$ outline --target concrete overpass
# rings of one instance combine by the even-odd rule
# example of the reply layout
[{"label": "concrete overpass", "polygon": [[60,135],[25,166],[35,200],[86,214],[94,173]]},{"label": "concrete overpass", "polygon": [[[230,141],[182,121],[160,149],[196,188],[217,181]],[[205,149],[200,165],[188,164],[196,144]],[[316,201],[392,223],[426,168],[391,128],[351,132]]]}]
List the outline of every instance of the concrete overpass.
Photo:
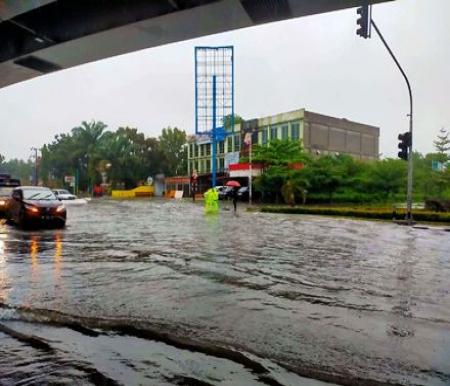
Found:
[{"label": "concrete overpass", "polygon": [[[333,11],[362,5],[366,0],[20,0],[0,0],[0,88],[47,73],[106,58],[142,49],[264,23]],[[391,0],[369,0],[370,3],[379,3]]]}]

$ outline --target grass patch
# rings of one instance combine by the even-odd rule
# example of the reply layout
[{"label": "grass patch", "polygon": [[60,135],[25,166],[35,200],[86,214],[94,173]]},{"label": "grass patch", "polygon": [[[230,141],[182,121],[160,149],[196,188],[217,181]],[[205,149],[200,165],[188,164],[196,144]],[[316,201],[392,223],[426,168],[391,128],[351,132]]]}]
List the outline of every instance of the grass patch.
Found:
[{"label": "grass patch", "polygon": [[[370,219],[393,220],[393,212],[392,208],[357,207],[358,208],[348,207],[334,207],[312,206],[297,206],[293,207],[285,206],[263,206],[261,209],[262,212],[275,213],[298,214],[323,215],[332,216],[340,216]],[[441,213],[418,209],[412,211],[414,220],[419,221],[433,222],[450,223],[450,213]],[[405,209],[396,209],[396,220],[402,220],[405,216]]]}]

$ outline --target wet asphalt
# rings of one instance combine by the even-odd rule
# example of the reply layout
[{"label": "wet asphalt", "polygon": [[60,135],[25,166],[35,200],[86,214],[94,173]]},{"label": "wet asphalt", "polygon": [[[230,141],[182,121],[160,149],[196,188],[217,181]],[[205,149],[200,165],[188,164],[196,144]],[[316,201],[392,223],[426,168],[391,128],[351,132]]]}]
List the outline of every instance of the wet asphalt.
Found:
[{"label": "wet asphalt", "polygon": [[4,223],[0,224],[0,385],[70,384],[157,385],[321,385],[326,383],[374,385],[397,384],[450,385],[450,234],[440,229],[416,229],[388,223],[311,216],[267,214],[246,211],[241,206],[235,215],[226,201],[219,215],[205,216],[200,202],[152,200],[120,201],[100,199],[86,205],[68,206],[68,226],[63,230],[20,230]]}]

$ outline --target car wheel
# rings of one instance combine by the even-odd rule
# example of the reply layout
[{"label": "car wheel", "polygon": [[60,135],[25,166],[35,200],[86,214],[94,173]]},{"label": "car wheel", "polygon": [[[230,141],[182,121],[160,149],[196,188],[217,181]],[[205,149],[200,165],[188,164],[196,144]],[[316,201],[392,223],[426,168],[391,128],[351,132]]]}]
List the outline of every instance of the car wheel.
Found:
[{"label": "car wheel", "polygon": [[24,229],[25,226],[25,213],[23,209],[21,209],[19,213],[17,225]]},{"label": "car wheel", "polygon": [[23,209],[21,209],[19,213],[19,220],[18,225],[23,228],[24,228],[26,224],[25,219],[25,213]]},{"label": "car wheel", "polygon": [[55,228],[57,229],[61,229],[65,227],[65,221],[58,221],[57,223],[56,221]]}]

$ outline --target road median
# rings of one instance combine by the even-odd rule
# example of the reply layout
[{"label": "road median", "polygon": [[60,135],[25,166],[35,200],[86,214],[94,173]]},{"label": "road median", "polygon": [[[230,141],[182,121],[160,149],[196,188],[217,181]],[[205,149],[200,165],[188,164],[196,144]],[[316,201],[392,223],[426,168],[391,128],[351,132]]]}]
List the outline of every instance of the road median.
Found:
[{"label": "road median", "polygon": [[[366,208],[362,207],[358,208],[348,207],[341,207],[303,206],[296,206],[292,207],[288,206],[261,206],[261,212],[272,213],[299,214],[337,216],[363,218],[368,219],[391,220],[400,220],[404,218],[405,214],[405,209],[376,208]],[[413,216],[416,221],[450,223],[450,213],[434,212],[420,209],[413,211]]]}]

